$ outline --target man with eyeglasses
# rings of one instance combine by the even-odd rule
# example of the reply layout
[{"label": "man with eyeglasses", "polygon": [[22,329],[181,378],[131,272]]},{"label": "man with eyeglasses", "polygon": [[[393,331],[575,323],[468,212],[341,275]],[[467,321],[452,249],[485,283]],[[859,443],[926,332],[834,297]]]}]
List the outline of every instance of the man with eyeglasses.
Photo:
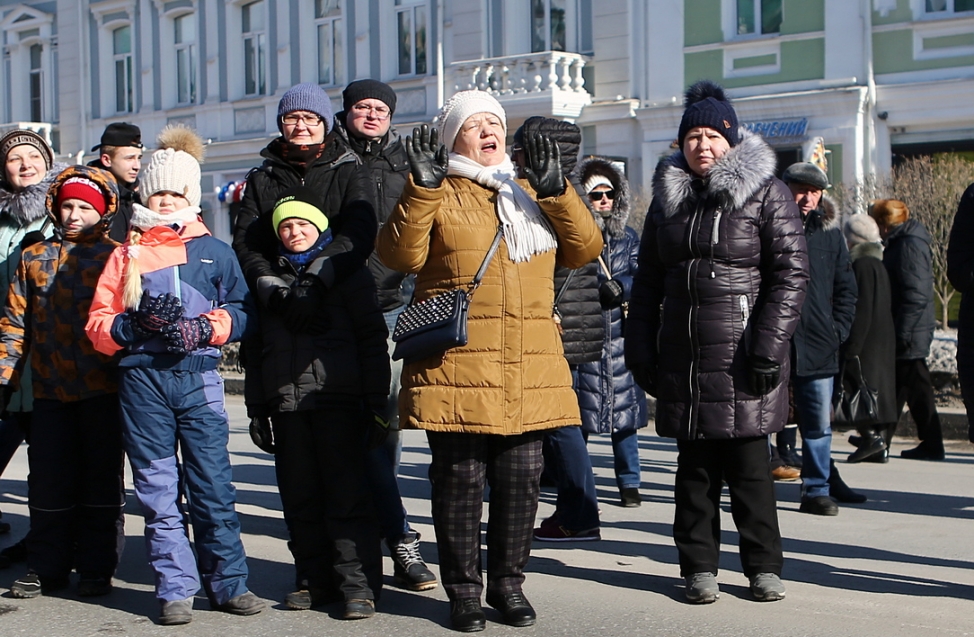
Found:
[{"label": "man with eyeglasses", "polygon": [[[394,90],[385,83],[370,79],[362,79],[350,83],[343,91],[343,111],[335,116],[335,135],[346,144],[370,173],[378,225],[382,225],[392,212],[406,183],[409,172],[408,158],[398,133],[391,126],[397,100]],[[392,378],[389,400],[385,414],[390,426],[390,434],[383,445],[371,451],[368,458],[369,475],[382,533],[394,562],[394,582],[413,591],[423,591],[435,588],[439,582],[423,561],[419,548],[420,534],[410,527],[397,482],[401,440],[398,424],[398,399],[402,361],[392,361]],[[369,259],[369,267],[376,281],[379,305],[384,314],[390,335],[405,304],[403,289],[405,275],[385,267],[373,251]],[[388,344],[390,355],[393,347],[391,336]]]},{"label": "man with eyeglasses", "polygon": [[[355,154],[332,132],[333,117],[330,97],[317,83],[301,83],[286,91],[279,102],[277,123],[281,135],[270,142],[261,152],[264,162],[249,173],[234,231],[233,246],[262,315],[275,315],[291,333],[319,333],[322,327],[324,300],[329,291],[359,270],[373,250],[377,229],[370,178]],[[378,524],[373,510],[350,504],[339,511],[344,529],[354,528],[356,537],[325,537],[318,523],[320,502],[316,489],[325,474],[339,474],[350,484],[366,480],[365,451],[348,450],[339,466],[322,467],[304,462],[288,462],[286,458],[305,458],[304,451],[321,444],[321,429],[343,424],[342,415],[329,422],[299,422],[300,426],[282,428],[272,420],[285,413],[317,408],[315,393],[282,402],[268,387],[276,389],[279,378],[260,378],[262,349],[259,339],[251,338],[242,343],[246,374],[245,396],[253,441],[264,451],[277,452],[275,466],[279,485],[289,484],[281,493],[290,498],[290,515],[285,518],[296,569],[296,590],[286,595],[285,606],[299,611],[344,597],[334,578],[343,561],[359,560],[373,595],[378,595],[382,585],[381,551]],[[281,257],[280,242],[273,222],[275,205],[287,191],[301,184],[316,193],[331,234],[322,232],[317,243],[307,250],[309,262],[291,285],[277,275],[275,267]],[[362,396],[363,448],[366,427],[378,427],[373,413],[386,408],[386,396]],[[335,410],[347,414],[348,405]],[[355,551],[345,550],[355,543]]]}]

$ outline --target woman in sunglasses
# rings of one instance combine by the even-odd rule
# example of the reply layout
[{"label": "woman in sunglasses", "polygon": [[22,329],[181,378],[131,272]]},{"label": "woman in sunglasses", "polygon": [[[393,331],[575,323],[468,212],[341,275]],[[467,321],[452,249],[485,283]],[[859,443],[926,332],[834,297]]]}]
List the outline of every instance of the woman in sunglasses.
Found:
[{"label": "woman in sunglasses", "polygon": [[628,182],[622,171],[604,157],[591,157],[580,162],[576,170],[587,197],[587,203],[603,235],[604,247],[598,261],[598,291],[604,329],[601,357],[598,361],[582,363],[578,368],[577,390],[582,416],[582,426],[584,434],[611,434],[616,480],[622,506],[637,507],[641,502],[639,490],[641,480],[637,430],[648,425],[648,412],[645,392],[637,386],[631,373],[625,366],[623,329],[637,263],[639,238],[635,230],[627,226],[631,199]]}]

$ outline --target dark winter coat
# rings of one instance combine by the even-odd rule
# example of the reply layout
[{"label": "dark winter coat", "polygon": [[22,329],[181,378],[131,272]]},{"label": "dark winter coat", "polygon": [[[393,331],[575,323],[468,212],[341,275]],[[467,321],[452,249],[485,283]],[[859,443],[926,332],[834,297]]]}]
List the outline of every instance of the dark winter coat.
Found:
[{"label": "dark winter coat", "polygon": [[[133,203],[143,205],[139,194],[133,187],[137,184],[127,184],[116,179],[119,192],[118,212],[114,215],[109,231],[109,238],[118,243],[122,243],[127,240],[130,221],[133,213]],[[106,170],[110,170],[101,162],[100,156],[86,165]]]},{"label": "dark winter coat", "polygon": [[793,337],[793,374],[799,377],[824,377],[833,376],[839,372],[839,348],[849,335],[856,308],[856,282],[850,264],[847,244],[839,226],[839,220],[833,204],[824,197],[818,209],[809,213],[804,221],[804,226],[810,267],[807,291],[799,323]]},{"label": "dark winter coat", "polygon": [[[576,392],[579,397],[583,429],[590,433],[609,433],[646,427],[649,418],[645,392],[637,386],[631,373],[625,365],[624,342],[624,311],[622,307],[602,309],[599,305],[603,331],[598,360],[578,366]],[[626,225],[629,216],[631,196],[628,182],[623,174],[606,159],[594,157],[579,162],[578,173],[583,183],[594,174],[602,174],[609,178],[616,193],[611,214],[608,218],[593,210],[593,215],[603,234],[604,245],[601,256],[613,278],[622,285],[624,303],[631,299],[633,277],[636,272],[639,243],[638,233]],[[597,274],[594,286],[596,290],[608,277],[596,260]]]},{"label": "dark winter coat", "polygon": [[892,228],[886,237],[883,261],[889,275],[892,294],[892,308],[896,334],[896,360],[907,360],[924,359],[928,356],[936,325],[934,303],[931,237],[923,225],[917,219],[910,219]]},{"label": "dark winter coat", "polygon": [[967,188],[960,201],[951,231],[947,255],[947,273],[949,281],[961,295],[958,332],[958,364],[962,382],[974,384],[974,378],[964,378],[968,370],[974,369],[974,183]]},{"label": "dark winter coat", "polygon": [[[776,157],[768,145],[758,136],[742,131],[742,140],[717,161],[705,180],[694,176],[680,150],[658,164],[653,181],[654,197],[644,226],[626,330],[626,363],[631,369],[639,366],[655,378],[657,432],[663,436],[694,440],[761,436],[781,430],[787,417],[790,338],[799,320],[808,278],[806,244],[798,209],[788,188],[774,176]],[[747,363],[749,355],[779,363],[782,381],[768,395],[756,396],[749,389]]]},{"label": "dark winter coat", "polygon": [[[398,133],[392,128],[382,139],[375,141],[358,139],[349,135],[345,125],[344,113],[339,113],[335,119],[334,134],[354,152],[370,173],[375,209],[379,226],[385,223],[398,201],[409,174],[408,156]],[[401,285],[406,275],[386,267],[374,252],[369,257],[368,266],[376,281],[380,310],[387,312],[402,306],[404,301]]]},{"label": "dark winter coat", "polygon": [[324,211],[335,239],[308,268],[307,272],[316,276],[328,287],[346,278],[366,262],[374,247],[377,225],[372,199],[372,187],[368,173],[355,156],[333,133],[327,137],[324,152],[303,173],[274,153],[272,144],[260,152],[265,162],[250,172],[234,231],[233,244],[248,285],[263,306],[275,288],[273,265],[277,258],[280,243],[272,223],[272,208],[285,191],[294,186],[302,184],[314,190],[324,202]]},{"label": "dark winter coat", "polygon": [[[280,316],[266,310],[260,310],[260,357],[258,361],[248,361],[246,371],[250,382],[252,374],[260,379],[260,383],[248,383],[247,391],[259,394],[247,396],[248,408],[263,402],[267,414],[321,409],[337,402],[354,402],[385,407],[388,397],[390,369],[386,340],[388,333],[384,319],[375,301],[375,284],[367,268],[361,267],[346,279],[334,286],[322,298],[318,328],[298,333],[288,330]],[[297,273],[287,259],[280,257],[274,267],[277,274],[291,286],[297,279]]]},{"label": "dark winter coat", "polygon": [[[859,356],[863,376],[868,386],[878,392],[878,423],[894,423],[899,419],[896,409],[895,360],[895,333],[891,307],[891,293],[888,275],[882,263],[882,246],[876,243],[860,243],[851,250],[852,267],[858,290],[854,319],[848,339],[841,350],[846,362],[853,357]],[[853,385],[847,376],[844,380],[847,388],[852,389]]]}]

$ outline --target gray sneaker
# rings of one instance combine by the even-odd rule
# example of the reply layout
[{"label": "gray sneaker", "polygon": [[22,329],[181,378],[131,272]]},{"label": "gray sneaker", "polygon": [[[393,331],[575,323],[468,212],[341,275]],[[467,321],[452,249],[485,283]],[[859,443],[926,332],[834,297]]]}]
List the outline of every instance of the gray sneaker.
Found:
[{"label": "gray sneaker", "polygon": [[191,623],[192,617],[192,613],[194,598],[191,597],[186,599],[169,601],[163,602],[159,618],[159,625],[179,625]]},{"label": "gray sneaker", "polygon": [[685,577],[686,587],[685,592],[686,598],[689,602],[699,604],[713,603],[719,598],[720,590],[715,575],[709,572],[701,572]]},{"label": "gray sneaker", "polygon": [[757,601],[777,601],[785,598],[785,588],[779,576],[773,573],[759,573],[750,579],[750,589],[752,594]]},{"label": "gray sneaker", "polygon": [[247,616],[259,613],[265,608],[265,602],[249,591],[232,598],[222,604],[217,605],[215,609],[235,615]]}]

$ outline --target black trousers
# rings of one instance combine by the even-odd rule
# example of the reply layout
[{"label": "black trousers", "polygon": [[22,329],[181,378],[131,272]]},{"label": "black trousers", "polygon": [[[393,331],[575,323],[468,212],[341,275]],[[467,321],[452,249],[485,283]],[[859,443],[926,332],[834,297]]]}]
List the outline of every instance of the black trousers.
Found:
[{"label": "black trousers", "polygon": [[931,445],[942,447],[943,443],[941,424],[937,411],[931,376],[925,359],[896,360],[897,414],[901,414],[904,403],[908,406],[912,417],[916,425],[919,439]]},{"label": "black trousers", "polygon": [[730,495],[732,516],[739,532],[739,549],[744,574],[749,577],[762,573],[781,574],[783,559],[773,482],[770,470],[767,437],[714,440],[678,440],[679,455],[675,486],[675,502],[674,539],[678,549],[682,577],[703,572],[718,573],[721,528],[719,506],[723,480],[728,484]]},{"label": "black trousers", "polygon": [[450,599],[479,598],[483,591],[481,552],[481,521],[485,486],[490,486],[487,532],[487,594],[504,594],[520,591],[525,577],[523,571],[529,559],[540,488],[539,483],[542,466],[542,431],[512,436],[463,433],[427,432],[432,457],[429,474],[432,487],[431,504],[443,585]]},{"label": "black trousers", "polygon": [[365,414],[359,406],[335,405],[327,409],[282,413],[272,416],[276,447],[275,466],[282,503],[291,539],[288,544],[300,579],[306,579],[309,587],[330,592],[340,592],[345,599],[378,599],[381,592],[382,579],[379,529],[365,475]]},{"label": "black trousers", "polygon": [[121,519],[124,500],[122,435],[117,394],[107,394],[75,402],[35,399],[28,453],[29,468],[28,487],[30,518],[30,531],[27,538],[28,568],[42,577],[57,578],[66,577],[75,566],[81,578],[112,578],[117,567],[120,551],[117,525]]}]

